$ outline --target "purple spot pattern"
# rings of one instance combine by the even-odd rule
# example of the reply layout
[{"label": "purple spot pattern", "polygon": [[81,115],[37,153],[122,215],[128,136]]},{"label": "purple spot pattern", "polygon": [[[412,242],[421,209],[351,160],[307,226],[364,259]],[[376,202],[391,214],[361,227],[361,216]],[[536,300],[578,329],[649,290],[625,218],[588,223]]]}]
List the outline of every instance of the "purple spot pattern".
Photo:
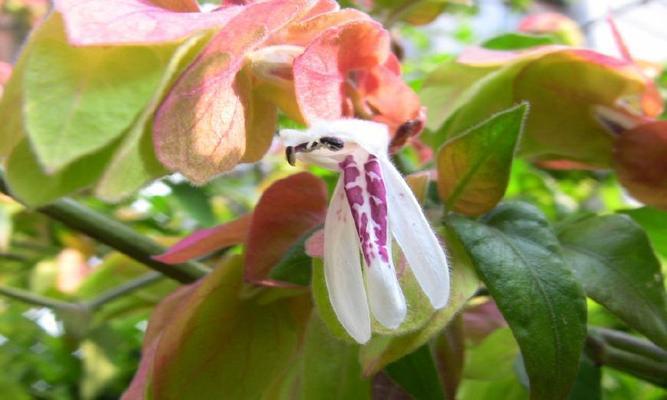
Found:
[{"label": "purple spot pattern", "polygon": [[369,155],[367,160],[363,165],[363,170],[354,156],[349,155],[339,165],[343,174],[344,189],[359,238],[361,249],[367,266],[370,267],[377,263],[389,265],[387,209],[386,190],[382,176],[379,162],[374,155]]}]

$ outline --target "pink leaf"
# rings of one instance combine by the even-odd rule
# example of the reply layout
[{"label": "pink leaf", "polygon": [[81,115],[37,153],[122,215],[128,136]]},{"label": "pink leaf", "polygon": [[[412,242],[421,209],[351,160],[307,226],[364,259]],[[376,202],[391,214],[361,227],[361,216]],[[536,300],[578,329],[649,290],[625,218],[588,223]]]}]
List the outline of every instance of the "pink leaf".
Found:
[{"label": "pink leaf", "polygon": [[269,187],[263,194],[254,212],[246,244],[245,277],[246,281],[272,286],[280,286],[280,283],[267,279],[270,271],[280,260],[288,249],[304,234],[315,227],[323,223],[327,207],[327,191],[326,186],[322,180],[309,173],[300,173],[278,181]]},{"label": "pink leaf", "polygon": [[245,240],[250,226],[251,216],[249,213],[230,222],[215,227],[197,231],[182,240],[173,246],[165,253],[152,258],[168,264],[176,264],[201,257],[224,248],[243,243]]},{"label": "pink leaf", "polygon": [[[230,6],[211,13],[191,12],[177,12],[173,10],[194,11],[192,1],[163,0],[159,1],[137,0],[55,0],[55,9],[63,15],[69,40],[74,45],[146,44],[178,41],[195,32],[223,26],[244,9],[240,6]],[[167,7],[162,9],[160,5]]]},{"label": "pink leaf", "polygon": [[286,0],[275,0],[246,6],[241,13],[230,21],[220,33],[215,36],[196,60],[181,76],[159,108],[156,116],[154,130],[154,143],[159,160],[170,169],[181,172],[195,183],[203,183],[215,175],[231,169],[240,161],[246,150],[246,130],[247,118],[244,106],[252,100],[249,86],[236,82],[236,77],[244,62],[246,54],[261,45],[272,33],[287,24],[299,11],[303,3]]}]

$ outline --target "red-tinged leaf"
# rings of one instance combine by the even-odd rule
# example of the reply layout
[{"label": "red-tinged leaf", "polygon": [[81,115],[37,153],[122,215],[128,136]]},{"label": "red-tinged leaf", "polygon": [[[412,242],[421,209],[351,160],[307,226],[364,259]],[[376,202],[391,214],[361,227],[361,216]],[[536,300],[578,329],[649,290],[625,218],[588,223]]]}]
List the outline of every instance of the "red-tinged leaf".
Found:
[{"label": "red-tinged leaf", "polygon": [[489,300],[483,303],[477,304],[466,309],[463,314],[463,320],[465,336],[476,344],[482,342],[486,337],[499,328],[506,327],[507,323],[498,309],[496,304],[493,300]]},{"label": "red-tinged leaf", "polygon": [[576,21],[562,14],[552,12],[529,15],[520,21],[518,29],[521,32],[525,32],[539,34],[554,34],[562,43],[574,46],[581,46],[584,41],[584,36]]},{"label": "red-tinged leaf", "polygon": [[457,58],[458,63],[470,66],[481,67],[498,67],[520,59],[524,60],[535,59],[543,55],[562,50],[568,49],[568,47],[560,45],[546,45],[544,46],[534,47],[523,50],[495,50],[482,47],[470,47],[465,49]]},{"label": "red-tinged leaf", "polygon": [[[438,133],[438,138],[443,141],[463,132],[478,123],[479,116],[495,113],[518,101],[528,101],[531,106],[531,113],[526,122],[525,134],[518,148],[519,154],[535,161],[560,160],[567,159],[599,168],[611,166],[613,138],[606,120],[611,115],[622,115],[624,120],[633,121],[645,118],[637,101],[647,89],[647,80],[638,70],[635,65],[624,60],[612,58],[593,51],[552,46],[546,46],[520,52],[507,52],[512,55],[509,62],[477,55],[469,53],[462,58],[469,66],[503,66],[490,72],[466,91],[454,110],[447,110],[447,122]],[[438,113],[437,109],[431,107],[430,113]],[[490,54],[501,54],[506,52],[492,52]]]},{"label": "red-tinged leaf", "polygon": [[123,394],[121,400],[144,400],[149,386],[153,367],[156,350],[159,343],[162,332],[169,326],[170,322],[182,308],[194,291],[201,284],[198,282],[190,285],[181,286],[160,302],[153,311],[144,337],[144,341],[142,347],[142,356],[136,373],[129,386]]},{"label": "red-tinged leaf", "polygon": [[[63,14],[68,38],[72,44],[82,46],[91,45],[138,44],[160,43],[177,41],[195,32],[223,26],[244,9],[239,6],[230,6],[212,13],[188,12],[174,12],[174,8],[183,11],[196,5],[196,1],[163,0],[159,1],[133,0],[113,1],[103,0],[55,0],[55,10]],[[159,6],[169,6],[163,9]]]},{"label": "red-tinged leaf", "polygon": [[121,400],[144,400],[148,398],[147,394],[150,383],[150,376],[153,368],[156,349],[157,349],[158,341],[153,342],[142,350],[142,356],[135,374],[129,386],[121,397]]},{"label": "red-tinged leaf", "polygon": [[614,148],[614,166],[620,181],[632,196],[646,204],[667,210],[667,121],[657,121],[644,124],[622,133],[615,143]]},{"label": "red-tinged leaf", "polygon": [[9,80],[11,74],[12,68],[10,64],[4,62],[0,62],[0,97],[2,97],[4,86]]},{"label": "red-tinged leaf", "polygon": [[199,5],[196,0],[148,0],[159,7],[177,12],[199,12],[200,10]]},{"label": "red-tinged leaf", "polygon": [[327,206],[327,190],[324,181],[309,173],[299,173],[278,181],[269,187],[263,194],[254,212],[246,244],[245,267],[245,277],[247,281],[273,286],[282,284],[267,279],[269,272],[280,260],[285,252],[304,234],[324,222]]},{"label": "red-tinged leaf", "polygon": [[157,112],[154,130],[154,142],[159,160],[169,169],[180,172],[196,183],[204,183],[212,177],[233,168],[242,158],[246,149],[246,125],[250,123],[245,108],[251,100],[247,85],[236,80],[237,74],[243,65],[246,54],[261,45],[269,35],[289,22],[300,9],[302,3],[286,0],[275,0],[246,6],[241,13],[229,22],[221,32],[216,35],[197,59],[181,76]]},{"label": "red-tinged leaf", "polygon": [[311,122],[318,119],[336,119],[345,116],[351,116],[349,111],[344,112],[344,105],[346,101],[345,84],[352,71],[367,70],[385,63],[390,53],[390,35],[378,24],[371,21],[359,21],[328,29],[307,47],[303,54],[294,61],[294,77],[297,100],[303,115],[307,121]]},{"label": "red-tinged leaf", "polygon": [[312,16],[290,24],[277,33],[270,41],[272,43],[288,43],[293,45],[306,46],[318,37],[321,33],[330,28],[336,26],[355,21],[370,20],[368,15],[354,9],[342,9],[344,10],[334,11]]},{"label": "red-tinged leaf", "polygon": [[259,398],[284,371],[294,357],[305,328],[309,313],[303,311],[309,307],[308,295],[295,296],[262,303],[259,298],[243,295],[243,267],[241,258],[237,256],[220,265],[205,277],[172,317],[160,336],[151,376],[150,389],[154,399],[178,399]]},{"label": "red-tinged leaf", "polygon": [[163,254],[152,257],[157,260],[169,264],[177,264],[201,257],[223,248],[232,246],[243,243],[247,236],[252,215],[247,214],[232,221],[212,228],[204,229],[195,232],[177,243],[169,249]]}]

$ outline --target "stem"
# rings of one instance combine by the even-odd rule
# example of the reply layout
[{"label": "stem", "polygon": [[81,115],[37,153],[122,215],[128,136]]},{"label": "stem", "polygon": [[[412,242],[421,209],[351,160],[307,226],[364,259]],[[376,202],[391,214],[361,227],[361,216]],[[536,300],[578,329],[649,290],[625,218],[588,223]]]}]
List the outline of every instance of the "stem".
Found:
[{"label": "stem", "polygon": [[21,301],[28,304],[45,307],[57,310],[58,309],[68,309],[79,308],[76,304],[69,303],[64,301],[57,300],[34,294],[30,292],[21,289],[4,286],[0,286],[0,294],[13,299]]},{"label": "stem", "polygon": [[605,342],[621,350],[632,352],[654,360],[658,362],[667,362],[667,351],[660,348],[645,340],[617,331],[605,328],[594,328],[593,331],[600,335]]},{"label": "stem", "polygon": [[[610,367],[629,374],[662,387],[667,387],[667,361],[662,361],[655,359],[662,357],[663,350],[646,341],[641,340],[629,335],[616,331],[612,334],[606,329],[604,333],[600,333],[598,328],[590,329],[585,348],[586,353],[596,364]],[[614,336],[612,340],[606,341],[610,336]],[[614,343],[623,345],[617,347]]]},{"label": "stem", "polygon": [[[153,269],[171,278],[184,283],[190,283],[202,277],[208,273],[208,268],[198,262],[190,262],[174,265],[170,265],[154,260],[151,256],[163,253],[165,248],[121,223],[95,211],[68,198],[63,198],[36,210],[60,222],[73,229],[79,231],[119,251]],[[0,191],[11,196],[6,184],[0,174]]]},{"label": "stem", "polygon": [[157,282],[163,278],[162,274],[158,272],[151,272],[120,285],[105,292],[86,303],[87,307],[93,311],[98,309],[107,303],[134,291]]}]

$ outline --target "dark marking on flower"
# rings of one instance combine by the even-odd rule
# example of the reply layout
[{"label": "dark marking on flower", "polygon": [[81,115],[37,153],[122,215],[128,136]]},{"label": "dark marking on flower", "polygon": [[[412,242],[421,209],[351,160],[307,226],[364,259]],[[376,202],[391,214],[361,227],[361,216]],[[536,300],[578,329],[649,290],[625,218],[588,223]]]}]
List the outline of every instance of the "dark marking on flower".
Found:
[{"label": "dark marking on flower", "polygon": [[387,247],[388,239],[388,216],[386,188],[383,179],[380,165],[378,159],[374,155],[370,155],[367,162],[364,165],[366,184],[370,199],[371,220],[374,222],[375,243],[381,258],[384,262],[389,262],[389,256]]}]

